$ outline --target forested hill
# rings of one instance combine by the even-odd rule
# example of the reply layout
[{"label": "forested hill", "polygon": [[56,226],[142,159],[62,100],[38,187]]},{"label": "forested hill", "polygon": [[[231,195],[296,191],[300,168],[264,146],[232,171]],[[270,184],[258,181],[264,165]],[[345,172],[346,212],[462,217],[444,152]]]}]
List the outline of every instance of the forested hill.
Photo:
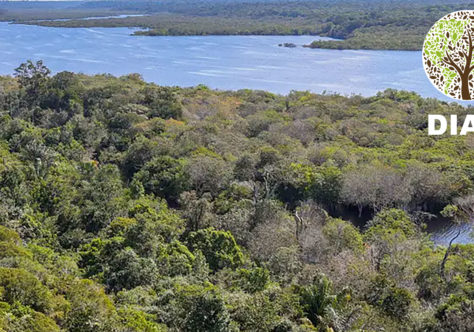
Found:
[{"label": "forested hill", "polygon": [[[16,77],[0,77],[0,331],[95,331],[443,331],[471,331],[473,326],[473,245],[454,245],[449,248],[435,247],[423,230],[424,215],[441,211],[459,223],[473,218],[474,136],[428,136],[426,130],[427,113],[458,114],[461,119],[473,109],[420,97],[412,93],[388,90],[370,98],[294,92],[284,97],[261,91],[212,91],[203,86],[185,89],[147,84],[137,74],[118,78],[107,75],[87,76],[64,72],[51,76],[42,63],[27,63],[17,68]],[[374,216],[364,229],[356,229],[350,222],[331,217],[336,208],[354,209],[358,207]]]}]

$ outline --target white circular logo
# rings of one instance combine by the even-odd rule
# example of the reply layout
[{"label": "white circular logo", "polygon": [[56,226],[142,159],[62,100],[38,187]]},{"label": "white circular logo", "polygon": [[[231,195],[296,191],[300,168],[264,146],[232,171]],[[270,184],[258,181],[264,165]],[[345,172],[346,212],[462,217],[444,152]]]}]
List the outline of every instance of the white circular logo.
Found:
[{"label": "white circular logo", "polygon": [[470,100],[474,99],[474,82],[473,78],[474,66],[473,59],[474,37],[474,11],[468,10],[464,10],[451,13],[443,17],[432,26],[425,39],[423,49],[423,61],[426,74],[436,88],[449,97],[461,100]]}]

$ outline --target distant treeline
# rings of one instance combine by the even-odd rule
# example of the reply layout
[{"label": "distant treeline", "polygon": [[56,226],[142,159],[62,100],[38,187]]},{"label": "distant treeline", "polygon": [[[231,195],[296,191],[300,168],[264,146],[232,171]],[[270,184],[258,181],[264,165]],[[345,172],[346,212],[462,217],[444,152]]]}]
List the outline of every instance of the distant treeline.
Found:
[{"label": "distant treeline", "polygon": [[[112,1],[73,3],[68,6],[52,4],[52,9],[46,11],[47,5],[31,5],[23,4],[27,9],[20,10],[13,5],[6,6],[7,10],[0,14],[0,19],[45,26],[62,27],[140,27],[146,29],[135,34],[152,36],[167,35],[291,35],[310,34],[343,39],[343,41],[317,41],[307,46],[315,48],[395,49],[414,50],[421,49],[424,36],[434,22],[446,14],[456,10],[474,8],[474,6],[461,1],[414,1],[416,2],[379,0],[373,1],[288,1],[198,1],[190,3],[186,1]],[[125,13],[133,14],[142,13],[148,16],[117,19],[73,20],[87,16],[107,16]],[[35,21],[41,19],[56,19],[70,17],[71,21]]]},{"label": "distant treeline", "polygon": [[[385,2],[377,3],[364,7],[352,3],[332,4],[323,4],[311,2],[286,2],[277,6],[272,3],[230,5],[219,8],[213,7],[207,10],[199,10],[199,14],[182,18],[172,17],[163,20],[161,16],[150,17],[145,24],[139,26],[151,29],[138,34],[151,35],[162,35],[166,34],[181,35],[194,34],[198,35],[215,34],[286,34],[290,35],[305,34],[314,34],[345,40],[340,42],[314,42],[309,47],[372,49],[395,49],[414,50],[421,49],[425,34],[434,22],[449,12],[467,8],[459,5],[433,5],[426,7],[414,4],[408,6],[404,3],[393,3],[389,5]],[[133,20],[129,20],[128,26]]]}]

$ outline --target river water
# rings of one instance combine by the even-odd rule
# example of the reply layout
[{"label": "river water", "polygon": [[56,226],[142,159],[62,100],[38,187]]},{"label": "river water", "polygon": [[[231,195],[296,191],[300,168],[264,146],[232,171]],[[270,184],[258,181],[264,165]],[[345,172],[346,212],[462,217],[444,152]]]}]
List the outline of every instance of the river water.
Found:
[{"label": "river water", "polygon": [[[199,36],[161,37],[131,36],[134,30],[127,28],[53,28],[3,23],[0,26],[0,74],[9,74],[20,63],[28,59],[42,59],[54,71],[66,70],[91,74],[104,72],[119,75],[135,72],[142,74],[145,80],[165,85],[191,86],[201,84],[220,89],[261,89],[279,93],[287,93],[292,90],[310,90],[314,92],[335,92],[347,95],[358,94],[369,96],[387,88],[412,90],[424,96],[445,99],[444,95],[437,91],[426,77],[422,65],[420,52],[400,51],[335,50],[311,49],[300,47],[316,39],[329,39],[312,36]],[[278,47],[279,43],[295,43],[297,48]]]},{"label": "river water", "polygon": [[[425,75],[421,60],[421,52],[399,51],[335,50],[311,49],[301,47],[317,39],[329,39],[312,36],[198,36],[162,37],[130,36],[135,30],[127,28],[53,28],[12,24],[0,22],[0,74],[11,74],[18,65],[28,59],[41,60],[54,72],[67,70],[89,74],[106,73],[117,75],[140,73],[145,80],[164,85],[192,86],[203,84],[215,89],[258,89],[285,94],[293,90],[309,90],[315,92],[339,93],[345,95],[358,94],[369,96],[388,88],[414,91],[425,97],[431,97],[451,101],[435,89]],[[439,219],[428,224],[428,229],[437,243],[446,243],[460,226],[462,233],[457,242],[471,242],[469,235],[471,227],[454,225],[448,221]],[[295,43],[297,48],[278,47],[283,43]]]}]

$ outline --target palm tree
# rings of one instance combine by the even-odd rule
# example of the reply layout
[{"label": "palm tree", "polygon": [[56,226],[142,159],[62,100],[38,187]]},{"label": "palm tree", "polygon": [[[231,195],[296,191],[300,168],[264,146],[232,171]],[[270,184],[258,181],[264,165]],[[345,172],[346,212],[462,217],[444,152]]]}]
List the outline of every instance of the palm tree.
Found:
[{"label": "palm tree", "polygon": [[344,322],[341,311],[349,298],[349,294],[348,290],[345,290],[341,293],[336,295],[332,293],[332,285],[329,279],[322,275],[313,285],[302,287],[300,301],[308,319],[321,331],[340,331]]}]

